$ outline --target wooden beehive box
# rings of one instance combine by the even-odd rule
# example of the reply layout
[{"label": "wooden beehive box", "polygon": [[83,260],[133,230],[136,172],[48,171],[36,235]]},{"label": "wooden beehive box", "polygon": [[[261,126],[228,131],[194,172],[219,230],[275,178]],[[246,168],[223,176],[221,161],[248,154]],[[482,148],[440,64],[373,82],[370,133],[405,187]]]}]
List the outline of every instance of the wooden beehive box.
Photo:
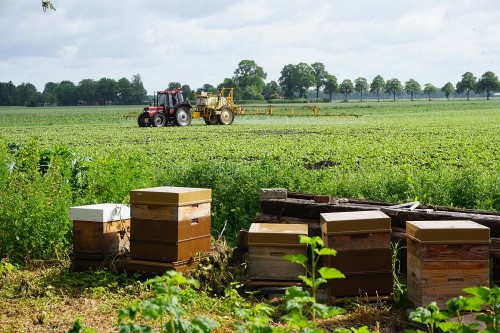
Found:
[{"label": "wooden beehive box", "polygon": [[489,228],[471,221],[457,220],[448,221],[410,221],[406,222],[407,242],[407,279],[409,299],[417,306],[426,306],[434,300],[441,309],[446,308],[446,303],[450,298],[466,295],[463,288],[482,285],[489,286]]},{"label": "wooden beehive box", "polygon": [[105,257],[113,253],[126,252],[129,248],[129,242],[128,235],[130,227],[130,210],[128,206],[119,204],[104,203],[100,204],[70,207],[69,211],[70,219],[73,220],[73,253],[99,254]]},{"label": "wooden beehive box", "polygon": [[392,293],[393,287],[391,243],[391,221],[387,215],[379,211],[357,211],[353,212],[324,213],[320,214],[320,224],[322,236],[325,247],[334,248],[337,252],[337,256],[324,256],[324,266],[337,268],[347,277],[344,279],[335,279],[328,282],[329,291],[333,297],[347,297],[363,295],[387,295]]},{"label": "wooden beehive box", "polygon": [[210,252],[211,202],[211,190],[200,188],[170,187],[156,187],[130,191],[131,215],[131,225],[130,254],[133,259],[167,262],[178,262],[192,259],[199,253]]},{"label": "wooden beehive box", "polygon": [[282,258],[286,255],[307,254],[307,246],[300,243],[299,235],[308,235],[308,226],[304,224],[285,224],[263,223],[252,223],[248,233],[248,276],[252,280],[298,281],[298,275],[304,275],[305,271],[302,266]]}]

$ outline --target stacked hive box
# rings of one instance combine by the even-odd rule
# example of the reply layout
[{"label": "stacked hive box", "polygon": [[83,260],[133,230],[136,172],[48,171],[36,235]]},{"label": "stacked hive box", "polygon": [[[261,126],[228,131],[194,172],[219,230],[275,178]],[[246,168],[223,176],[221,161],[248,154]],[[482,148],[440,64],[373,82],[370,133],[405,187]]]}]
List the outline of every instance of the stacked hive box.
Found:
[{"label": "stacked hive box", "polygon": [[73,222],[73,260],[75,268],[79,269],[105,267],[119,254],[128,252],[129,246],[128,234],[130,227],[130,210],[128,206],[117,204],[106,203],[93,205],[70,207],[70,218]]},{"label": "stacked hive box", "polygon": [[386,296],[392,294],[393,286],[391,247],[391,228],[390,217],[379,211],[359,211],[355,212],[321,213],[320,224],[324,245],[337,251],[337,256],[325,256],[324,266],[336,268],[346,275],[346,279],[337,279],[329,280],[328,285],[330,294],[335,297],[377,296],[375,295]]},{"label": "stacked hive box", "polygon": [[168,187],[155,187],[130,191],[131,215],[131,222],[130,255],[132,259],[127,266],[136,268],[147,267],[143,270],[157,271],[154,267],[159,269],[170,268],[181,270],[192,264],[200,253],[210,252],[211,199],[211,190],[200,188]]},{"label": "stacked hive box", "polygon": [[262,223],[253,223],[250,228],[248,234],[248,272],[251,282],[255,284],[259,283],[273,285],[287,284],[291,281],[295,281],[299,280],[298,276],[306,274],[304,270],[299,264],[298,265],[282,258],[286,255],[307,254],[307,249],[305,244],[300,244],[300,235],[307,235],[308,231],[307,225],[301,224],[284,224]]},{"label": "stacked hive box", "polygon": [[470,221],[408,221],[406,225],[407,239],[407,279],[409,299],[417,306],[426,306],[435,300],[439,308],[444,309],[447,299],[467,294],[463,292],[463,288],[481,285],[489,287],[489,228]]}]

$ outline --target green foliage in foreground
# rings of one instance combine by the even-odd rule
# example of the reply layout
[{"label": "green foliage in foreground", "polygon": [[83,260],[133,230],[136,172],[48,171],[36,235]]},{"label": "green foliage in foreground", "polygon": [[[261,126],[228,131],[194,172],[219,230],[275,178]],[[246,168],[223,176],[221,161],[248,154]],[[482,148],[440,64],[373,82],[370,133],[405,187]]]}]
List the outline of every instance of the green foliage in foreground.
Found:
[{"label": "green foliage in foreground", "polygon": [[[448,311],[441,312],[434,302],[425,308],[420,307],[410,314],[410,319],[426,326],[427,332],[433,333],[439,330],[443,332],[462,333],[495,333],[500,331],[500,287],[476,287],[466,288],[463,290],[472,295],[471,297],[461,297],[449,299],[446,305]],[[472,311],[480,313],[475,318],[477,322],[468,323],[464,323],[462,319],[463,313]],[[418,330],[407,330],[408,333],[424,333],[424,331]],[[458,321],[454,322],[450,321],[450,317],[456,317]],[[486,328],[480,329],[480,323],[483,323]],[[480,312],[485,308],[486,312]]]}]

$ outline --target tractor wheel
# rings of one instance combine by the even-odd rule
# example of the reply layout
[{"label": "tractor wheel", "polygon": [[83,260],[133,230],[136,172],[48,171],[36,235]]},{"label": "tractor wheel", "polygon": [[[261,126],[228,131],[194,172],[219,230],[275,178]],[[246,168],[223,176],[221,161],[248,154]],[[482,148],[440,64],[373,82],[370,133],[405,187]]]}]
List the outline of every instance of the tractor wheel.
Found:
[{"label": "tractor wheel", "polygon": [[139,115],[138,120],[138,125],[141,127],[145,127],[150,126],[149,119],[149,117],[147,113],[143,113]]},{"label": "tractor wheel", "polygon": [[154,127],[161,127],[165,126],[166,122],[166,118],[164,114],[160,113],[156,113],[153,117],[152,123]]},{"label": "tractor wheel", "polygon": [[205,121],[206,125],[217,125],[218,123],[218,121],[217,116],[213,115],[212,114],[208,120],[206,118]]},{"label": "tractor wheel", "polygon": [[233,123],[234,119],[234,115],[233,110],[229,107],[226,106],[221,109],[221,114],[217,116],[218,122],[219,124],[224,125],[230,125]]},{"label": "tractor wheel", "polygon": [[187,126],[191,124],[192,118],[191,111],[187,108],[183,106],[178,109],[175,113],[174,117],[174,121],[175,125],[180,126]]}]

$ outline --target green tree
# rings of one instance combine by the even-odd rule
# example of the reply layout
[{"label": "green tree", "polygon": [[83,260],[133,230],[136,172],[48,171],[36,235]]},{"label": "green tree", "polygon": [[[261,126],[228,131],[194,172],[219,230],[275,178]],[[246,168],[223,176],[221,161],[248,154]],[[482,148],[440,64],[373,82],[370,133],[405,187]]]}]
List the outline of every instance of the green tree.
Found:
[{"label": "green tree", "polygon": [[13,81],[10,81],[6,83],[0,83],[0,106],[10,106],[19,105],[19,101],[18,92],[16,86],[11,82]]},{"label": "green tree", "polygon": [[281,88],[277,82],[275,81],[270,81],[265,85],[264,92],[264,97],[267,99],[269,99],[271,95],[275,95],[281,93]]},{"label": "green tree", "polygon": [[435,94],[438,90],[435,86],[430,83],[426,83],[424,86],[424,94],[428,95],[428,99],[430,102],[431,98],[430,95],[433,94]]},{"label": "green tree", "polygon": [[455,88],[451,82],[447,82],[441,89],[441,90],[445,95],[448,100],[449,100],[450,93],[451,94],[455,92]]},{"label": "green tree", "polygon": [[119,79],[117,83],[118,88],[117,89],[117,93],[123,104],[127,104],[128,105],[133,104],[133,98],[134,100],[133,92],[133,88],[132,84],[127,78],[123,77],[124,78]]},{"label": "green tree", "polygon": [[137,105],[141,104],[145,101],[147,96],[147,92],[143,85],[142,79],[140,74],[136,74],[132,76],[131,82],[133,90],[133,94],[132,95],[133,97],[131,103]]},{"label": "green tree", "polygon": [[497,76],[493,72],[489,71],[484,73],[478,81],[477,83],[476,92],[481,93],[486,92],[487,96],[488,101],[492,93],[500,91],[500,82]]},{"label": "green tree", "polygon": [[237,89],[235,81],[231,78],[224,78],[224,81],[217,86],[217,91],[219,91],[223,88],[235,88],[233,98],[236,100],[242,100],[243,93],[242,93],[241,89]]},{"label": "green tree", "polygon": [[362,102],[363,98],[363,92],[364,92],[368,91],[369,87],[368,83],[366,78],[362,77],[357,77],[359,78],[355,79],[354,86],[355,90],[361,94],[360,99]]},{"label": "green tree", "polygon": [[168,90],[173,90],[181,88],[183,86],[178,82],[169,82],[167,89]]},{"label": "green tree", "polygon": [[256,86],[254,85],[244,87],[241,91],[243,100],[264,100],[264,97],[261,90]]},{"label": "green tree", "polygon": [[185,84],[186,85],[182,85],[181,90],[182,88],[183,96],[184,100],[189,100],[187,99],[192,98],[194,101],[194,97],[193,92],[189,85]]},{"label": "green tree", "polygon": [[286,97],[292,97],[296,95],[300,98],[305,97],[308,89],[314,84],[314,76],[312,68],[308,64],[304,63],[300,63],[296,65],[289,64],[284,67],[281,72],[281,76],[279,79],[280,86],[282,87]]},{"label": "green tree", "polygon": [[470,92],[476,89],[477,81],[476,77],[470,72],[467,72],[463,74],[461,81],[458,82],[456,86],[456,92],[460,94],[464,93],[465,92],[467,96],[467,100],[469,100],[469,96]]},{"label": "green tree", "polygon": [[118,86],[117,82],[113,79],[107,78],[102,78],[98,81],[97,86],[97,94],[103,101],[106,105],[109,101],[112,101],[117,96],[118,90]]},{"label": "green tree", "polygon": [[354,91],[354,86],[351,80],[347,79],[346,79],[340,84],[339,88],[339,92],[343,94],[344,94],[344,101],[348,102],[348,95],[353,93]]},{"label": "green tree", "polygon": [[411,101],[415,100],[414,99],[414,93],[419,92],[420,92],[421,88],[420,84],[415,80],[413,79],[409,79],[405,84],[405,85],[404,89],[407,94],[410,94],[411,98]]},{"label": "green tree", "polygon": [[319,96],[319,92],[321,88],[325,86],[325,84],[328,73],[325,68],[324,64],[319,62],[314,62],[316,63],[311,64],[312,71],[314,76],[314,84],[316,92],[316,97],[318,100]]},{"label": "green tree", "polygon": [[338,91],[338,87],[337,78],[333,75],[328,74],[326,77],[324,90],[323,91],[324,93],[329,95],[330,102],[332,99],[332,95]]},{"label": "green tree", "polygon": [[44,102],[46,103],[53,104],[51,105],[57,104],[57,91],[58,83],[50,82],[49,82],[45,84],[43,92],[42,91]]},{"label": "green tree", "polygon": [[197,93],[206,92],[212,93],[214,94],[218,92],[216,88],[212,85],[208,83],[205,83],[202,87],[197,89]]},{"label": "green tree", "polygon": [[370,92],[372,93],[376,93],[377,95],[377,100],[380,101],[379,96],[380,91],[384,91],[385,87],[385,82],[382,76],[381,75],[377,75],[373,80],[371,84],[370,85]]},{"label": "green tree", "polygon": [[78,98],[88,103],[89,104],[94,104],[97,99],[96,95],[97,91],[97,83],[95,80],[91,79],[84,79],[79,82],[77,89]]},{"label": "green tree", "polygon": [[23,83],[16,87],[17,91],[17,93],[19,100],[19,105],[29,106],[32,107],[38,105],[38,103],[42,101],[43,97],[41,93],[39,93],[34,85],[30,83]]},{"label": "green tree", "polygon": [[57,101],[62,105],[75,105],[78,100],[78,98],[75,84],[73,82],[66,80],[60,82],[57,86],[56,95],[57,93]]},{"label": "green tree", "polygon": [[393,99],[395,102],[395,97],[397,93],[401,93],[403,90],[402,84],[401,83],[397,78],[393,78],[393,79],[388,80],[385,85],[385,92],[393,95]]},{"label": "green tree", "polygon": [[254,95],[258,91],[261,95],[265,86],[264,79],[266,79],[267,75],[261,66],[258,66],[254,60],[241,60],[234,72],[233,80],[234,80],[236,86],[236,90],[240,90],[242,99],[246,99]]},{"label": "green tree", "polygon": [[296,66],[292,64],[287,64],[289,65],[285,65],[281,71],[281,75],[279,79],[279,83],[285,95],[285,97],[289,98],[293,97],[295,89],[295,83],[297,74],[296,67]]}]

